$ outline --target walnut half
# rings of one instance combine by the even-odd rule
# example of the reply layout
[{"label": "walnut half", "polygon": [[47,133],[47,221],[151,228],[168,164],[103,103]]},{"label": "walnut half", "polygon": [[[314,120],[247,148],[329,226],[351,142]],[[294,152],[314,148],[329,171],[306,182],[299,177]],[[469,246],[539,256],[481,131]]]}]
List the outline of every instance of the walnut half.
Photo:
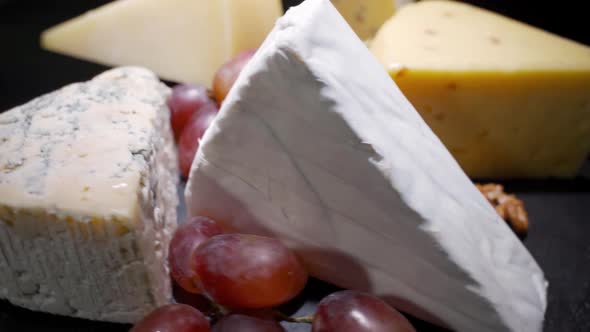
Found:
[{"label": "walnut half", "polygon": [[519,236],[524,236],[527,234],[529,225],[528,216],[523,201],[519,199],[514,195],[505,193],[502,185],[492,183],[484,184],[476,184],[476,186],[493,206],[497,212],[511,227]]}]

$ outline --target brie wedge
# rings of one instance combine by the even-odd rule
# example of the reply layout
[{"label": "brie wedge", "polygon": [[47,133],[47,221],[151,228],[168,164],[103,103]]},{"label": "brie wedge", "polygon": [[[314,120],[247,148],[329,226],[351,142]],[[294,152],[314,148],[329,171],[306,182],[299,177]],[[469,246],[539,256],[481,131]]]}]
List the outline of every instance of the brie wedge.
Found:
[{"label": "brie wedge", "polygon": [[513,331],[526,332],[541,331],[546,302],[546,281],[537,263],[460,168],[456,162],[395,85],[389,76],[328,0],[307,0],[280,19],[271,33],[237,80],[216,119],[206,133],[192,168],[185,195],[190,215],[210,216],[242,232],[264,234],[278,237],[298,252],[312,275],[343,287],[369,291],[381,296],[399,309],[458,331]]},{"label": "brie wedge", "polygon": [[135,322],[156,307],[171,301],[171,290],[166,262],[168,243],[176,224],[177,182],[176,156],[165,99],[170,91],[151,72],[140,68],[127,67],[108,71],[88,82],[69,85],[55,92],[44,95],[0,115],[0,297],[20,306],[35,310],[90,319],[123,322]]}]

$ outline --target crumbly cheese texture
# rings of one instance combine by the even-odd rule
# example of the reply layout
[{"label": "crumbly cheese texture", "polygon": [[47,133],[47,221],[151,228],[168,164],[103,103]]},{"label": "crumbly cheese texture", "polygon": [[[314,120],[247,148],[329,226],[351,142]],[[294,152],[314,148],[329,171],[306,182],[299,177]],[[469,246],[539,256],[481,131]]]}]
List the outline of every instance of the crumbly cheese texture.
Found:
[{"label": "crumbly cheese texture", "polygon": [[297,251],[312,275],[342,287],[374,292],[400,309],[455,330],[489,332],[508,331],[531,332],[541,331],[546,304],[546,284],[543,273],[533,258],[461,169],[443,145],[402,94],[385,71],[328,0],[309,0],[288,11],[243,71],[223,104],[219,114],[205,135],[192,167],[185,194],[189,214],[213,217],[242,232],[265,234],[278,237]]},{"label": "crumbly cheese texture", "polygon": [[124,322],[134,322],[156,307],[171,300],[171,291],[166,263],[168,241],[176,224],[177,183],[176,156],[165,99],[170,92],[151,71],[135,67],[124,67],[108,71],[87,82],[72,84],[0,114],[0,296],[17,305],[36,310],[91,319]]},{"label": "crumbly cheese texture", "polygon": [[44,32],[41,39],[42,46],[49,50],[108,65],[140,65],[151,69],[163,78],[179,82],[197,83],[209,86],[216,70],[225,62],[242,50],[258,47],[272,28],[275,21],[282,13],[282,6],[280,0],[119,0],[105,5],[54,27]]},{"label": "crumbly cheese texture", "polygon": [[425,1],[403,7],[381,28],[371,45],[371,51],[387,69],[402,91],[470,176],[492,178],[540,177],[570,177],[576,175],[590,150],[590,48],[499,15],[469,5],[451,1]]}]

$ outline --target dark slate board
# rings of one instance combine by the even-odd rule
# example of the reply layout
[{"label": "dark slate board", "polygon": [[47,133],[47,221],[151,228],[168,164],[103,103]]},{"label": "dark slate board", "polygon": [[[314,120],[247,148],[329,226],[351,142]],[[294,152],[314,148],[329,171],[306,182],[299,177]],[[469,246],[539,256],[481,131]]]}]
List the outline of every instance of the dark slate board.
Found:
[{"label": "dark slate board", "polygon": [[[583,332],[590,331],[590,163],[588,163],[577,178],[570,180],[538,180],[504,181],[507,190],[515,192],[524,200],[530,215],[531,223],[530,233],[524,242],[543,269],[550,283],[549,294],[549,307],[546,315],[545,330],[550,332],[575,331]],[[0,0],[0,106],[1,111],[72,82],[86,80],[105,69],[101,66],[42,51],[38,46],[38,35],[43,29],[109,1],[103,0],[43,0]],[[553,1],[549,5],[536,1],[468,1],[487,7],[589,44],[590,40],[590,29],[579,29],[584,11],[572,1],[557,7]],[[128,325],[94,322],[33,312],[13,306],[0,300],[0,332],[49,331],[123,332],[129,329]],[[303,294],[282,310],[297,315],[312,313],[316,302],[337,288],[313,279]],[[303,332],[311,330],[306,324],[286,324],[290,332]],[[426,323],[412,320],[419,331],[442,331]],[[285,6],[301,2],[286,0]]]}]

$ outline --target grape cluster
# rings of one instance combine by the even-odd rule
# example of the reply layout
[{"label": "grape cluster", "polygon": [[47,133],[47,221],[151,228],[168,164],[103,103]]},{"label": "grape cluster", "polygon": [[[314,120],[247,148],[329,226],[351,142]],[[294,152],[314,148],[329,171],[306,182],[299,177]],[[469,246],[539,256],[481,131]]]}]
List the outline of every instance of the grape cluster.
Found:
[{"label": "grape cluster", "polygon": [[[169,261],[172,278],[182,290],[182,297],[177,296],[177,300],[198,305],[172,304],[159,308],[147,316],[133,328],[131,332],[215,332],[234,331],[285,332],[277,319],[282,317],[264,310],[286,303],[302,291],[308,278],[308,274],[296,255],[277,239],[249,234],[226,234],[216,222],[206,217],[198,216],[189,218],[176,230],[169,247]],[[352,291],[342,291],[331,294],[322,300],[312,321],[312,332],[416,332],[404,316],[381,300],[369,294]],[[205,315],[194,307],[206,308],[201,301],[206,298],[219,309],[210,315],[218,319],[212,328]]]}]

